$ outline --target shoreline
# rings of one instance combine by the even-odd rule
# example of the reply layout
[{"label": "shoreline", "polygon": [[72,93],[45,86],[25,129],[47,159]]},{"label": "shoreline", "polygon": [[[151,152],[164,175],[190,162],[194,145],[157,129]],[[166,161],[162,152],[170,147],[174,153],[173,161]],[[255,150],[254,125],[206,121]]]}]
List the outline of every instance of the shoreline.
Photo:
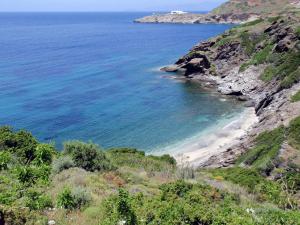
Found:
[{"label": "shoreline", "polygon": [[[251,129],[258,121],[258,117],[256,116],[254,108],[246,108],[239,116],[232,121],[218,128],[216,124],[213,128],[217,129],[219,129],[214,132],[210,132],[206,135],[201,135],[199,138],[193,139],[187,142],[170,149],[170,150],[176,153],[171,155],[174,156],[176,160],[179,164],[183,164],[187,163],[194,167],[200,167],[204,165],[210,158],[223,153],[240,142],[241,138],[247,134]],[[181,153],[178,153],[179,148]]]}]

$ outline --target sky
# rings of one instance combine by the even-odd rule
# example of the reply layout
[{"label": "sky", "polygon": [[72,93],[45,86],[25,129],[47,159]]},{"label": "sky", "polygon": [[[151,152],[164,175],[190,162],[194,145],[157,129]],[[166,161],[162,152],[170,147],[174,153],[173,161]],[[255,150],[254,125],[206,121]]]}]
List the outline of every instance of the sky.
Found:
[{"label": "sky", "polygon": [[0,0],[0,11],[4,12],[27,11],[31,12],[36,11],[64,11],[62,12],[71,11],[169,11],[173,10],[196,11],[209,11],[227,0]]}]

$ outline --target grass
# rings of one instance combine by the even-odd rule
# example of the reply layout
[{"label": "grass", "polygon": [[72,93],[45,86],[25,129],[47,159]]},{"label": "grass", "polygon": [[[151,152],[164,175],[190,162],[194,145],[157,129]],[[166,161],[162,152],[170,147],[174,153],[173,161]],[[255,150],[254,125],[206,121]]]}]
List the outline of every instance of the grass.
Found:
[{"label": "grass", "polygon": [[291,97],[291,101],[293,102],[297,102],[300,101],[300,89],[298,92]]},{"label": "grass", "polygon": [[257,137],[255,143],[256,141],[256,146],[248,151],[237,160],[236,164],[238,165],[242,163],[257,169],[265,173],[270,173],[274,167],[274,161],[276,158],[278,154],[282,144],[284,140],[284,127],[280,127],[272,131],[264,132]]},{"label": "grass", "polygon": [[299,150],[300,150],[300,117],[298,117],[291,121],[288,130],[288,141],[290,145]]},{"label": "grass", "polygon": [[269,81],[275,78],[280,80],[280,88],[283,89],[291,87],[292,85],[300,80],[300,52],[298,51],[290,50],[290,51],[283,54],[272,54],[273,56],[269,58],[269,63],[271,63],[264,71],[260,78],[264,81]]},{"label": "grass", "polygon": [[221,47],[235,40],[235,38],[234,38],[230,36],[231,37],[224,37],[220,39],[220,40],[216,42],[214,46],[217,47]]},{"label": "grass", "polygon": [[251,65],[259,65],[265,63],[270,55],[272,51],[273,47],[273,45],[271,44],[267,44],[263,49],[256,53],[254,53],[250,61],[242,64],[239,70],[239,72],[243,72]]},{"label": "grass", "polygon": [[243,24],[239,26],[240,28],[245,27],[254,26],[260,23],[264,22],[264,19],[260,18],[255,20],[254,20]]},{"label": "grass", "polygon": [[251,33],[247,31],[245,31],[240,34],[241,44],[245,51],[245,53],[249,56],[253,56],[251,55],[255,52],[256,46],[256,45],[265,39],[266,39],[266,35],[264,34],[254,35]]},{"label": "grass", "polygon": [[300,26],[298,26],[295,30],[295,32],[299,38],[300,36]]}]

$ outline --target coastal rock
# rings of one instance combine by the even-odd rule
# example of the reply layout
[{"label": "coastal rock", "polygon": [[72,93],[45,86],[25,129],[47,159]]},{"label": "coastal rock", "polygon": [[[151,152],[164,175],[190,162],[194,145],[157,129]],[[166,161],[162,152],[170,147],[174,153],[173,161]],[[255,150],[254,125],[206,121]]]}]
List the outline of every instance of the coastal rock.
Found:
[{"label": "coastal rock", "polygon": [[176,72],[181,68],[177,65],[169,65],[171,66],[167,66],[160,69],[161,71],[170,72]]},{"label": "coastal rock", "polygon": [[208,69],[210,66],[210,64],[206,57],[201,57],[203,58],[194,58],[192,59],[187,63],[183,66],[181,67],[186,69],[186,71],[185,75],[187,75],[187,76],[194,73],[204,73],[205,69]]},{"label": "coastal rock", "polygon": [[200,43],[193,47],[191,51],[201,51],[205,52],[210,50],[210,49],[215,43],[215,41],[205,41],[201,43]]}]

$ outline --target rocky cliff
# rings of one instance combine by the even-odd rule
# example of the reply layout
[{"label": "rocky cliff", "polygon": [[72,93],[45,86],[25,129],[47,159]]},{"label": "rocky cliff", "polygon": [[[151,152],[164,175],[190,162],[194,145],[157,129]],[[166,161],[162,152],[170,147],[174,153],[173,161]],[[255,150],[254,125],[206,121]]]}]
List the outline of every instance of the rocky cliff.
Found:
[{"label": "rocky cliff", "polygon": [[215,88],[222,94],[235,96],[242,101],[245,101],[247,106],[253,106],[259,118],[259,122],[255,126],[246,136],[242,138],[238,146],[234,146],[221,154],[210,159],[203,166],[229,166],[236,158],[236,157],[251,147],[256,136],[263,131],[267,130],[271,130],[281,125],[287,125],[294,118],[300,115],[300,102],[291,102],[291,96],[295,94],[300,88],[300,25],[299,27],[300,15],[299,11],[278,16],[261,19],[242,25],[235,27],[219,36],[198,44],[192,48],[190,52],[181,58],[173,65],[161,69],[170,72],[176,72],[184,76],[188,79],[200,82],[203,86]]}]

